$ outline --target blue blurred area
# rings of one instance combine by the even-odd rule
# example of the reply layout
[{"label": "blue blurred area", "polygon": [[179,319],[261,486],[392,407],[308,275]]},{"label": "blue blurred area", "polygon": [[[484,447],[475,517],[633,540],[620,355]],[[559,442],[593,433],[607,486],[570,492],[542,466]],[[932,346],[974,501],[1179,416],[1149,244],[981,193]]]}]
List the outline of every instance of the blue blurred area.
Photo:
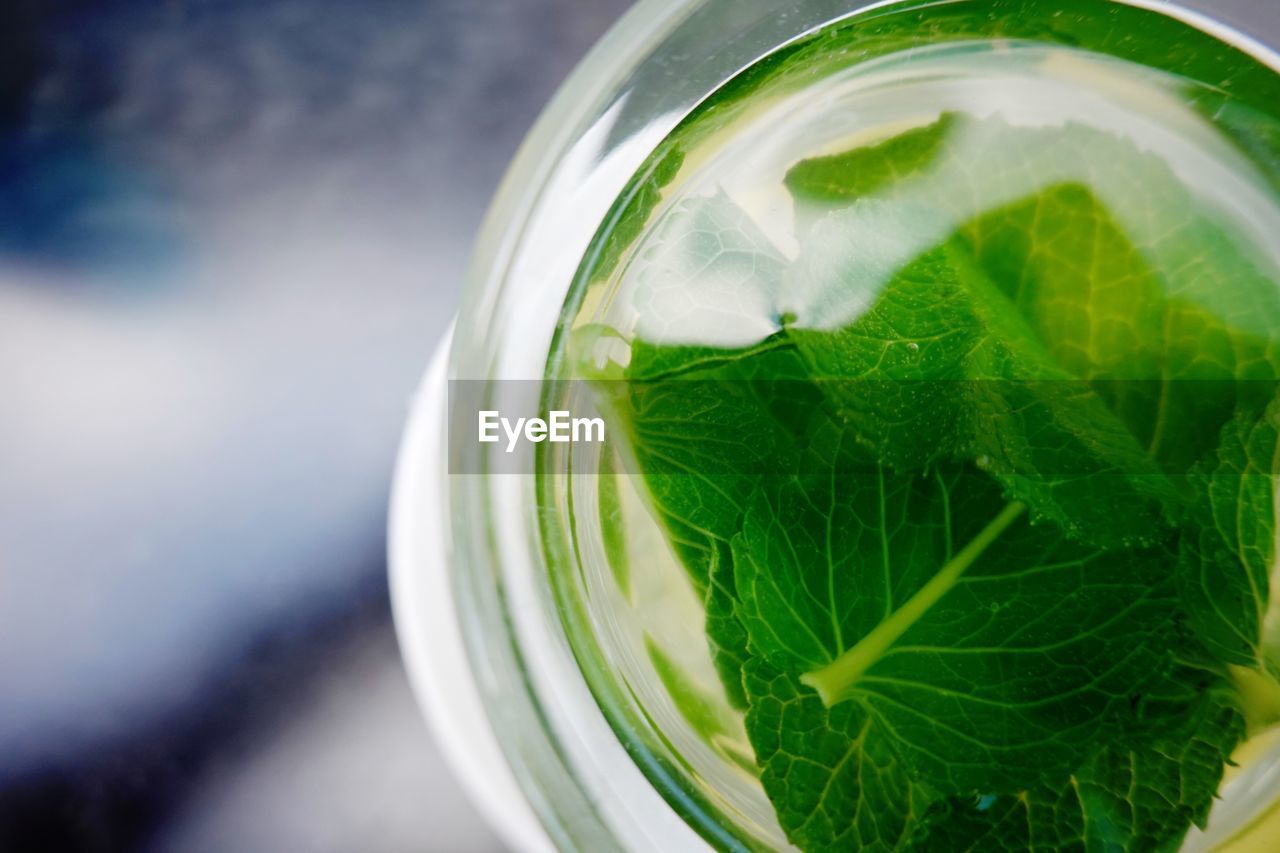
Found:
[{"label": "blue blurred area", "polygon": [[[143,260],[158,262],[179,250],[182,235],[162,176],[131,160],[125,147],[116,145],[96,122],[118,97],[116,71],[108,48],[93,37],[105,15],[125,4],[26,0],[9,0],[0,19],[0,164],[0,255],[60,270],[87,272]],[[55,68],[60,79],[48,75]]]},{"label": "blue blurred area", "polygon": [[47,138],[32,138],[16,130],[0,137],[0,185],[6,189],[0,196],[0,255],[28,259],[54,268],[75,271],[139,262],[161,263],[179,251],[182,238],[170,217],[163,189],[145,173],[113,161],[95,147],[93,138],[69,133]]},{"label": "blue blurred area", "polygon": [[470,240],[505,163],[554,86],[625,4],[622,0],[365,0],[4,0],[0,16],[0,850],[485,850],[496,845],[450,783],[417,717],[396,656],[386,601],[384,535],[388,483],[409,394],[453,308]]}]

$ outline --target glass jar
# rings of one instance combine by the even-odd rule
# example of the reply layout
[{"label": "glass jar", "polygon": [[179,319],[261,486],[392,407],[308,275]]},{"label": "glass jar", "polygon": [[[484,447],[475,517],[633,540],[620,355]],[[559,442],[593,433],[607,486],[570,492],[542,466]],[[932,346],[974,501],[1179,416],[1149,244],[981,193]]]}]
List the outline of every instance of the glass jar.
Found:
[{"label": "glass jar", "polygon": [[[524,143],[497,196],[480,237],[457,322],[425,377],[406,432],[396,480],[391,527],[392,588],[398,631],[414,685],[455,770],[489,819],[515,849],[682,850],[786,846],[768,799],[732,755],[734,744],[711,749],[666,698],[674,686],[635,643],[655,630],[665,648],[704,643],[695,598],[659,592],[654,599],[682,616],[656,628],[609,589],[611,569],[597,525],[574,530],[563,504],[598,500],[595,477],[572,477],[567,453],[543,456],[543,477],[513,467],[500,445],[449,441],[451,396],[463,394],[493,410],[521,394],[539,395],[581,261],[619,198],[661,143],[713,93],[742,70],[836,19],[903,11],[929,12],[943,0],[859,4],[848,0],[650,0],[633,9],[599,44],[562,88]],[[1237,850],[1279,828],[1259,821],[1280,788],[1280,743],[1256,744],[1248,763],[1227,781],[1208,832],[1193,831],[1183,849],[1208,850],[1249,827]],[[1258,40],[1280,40],[1280,24],[1261,4],[1127,0],[1122,4],[1179,20],[1279,70],[1280,60]],[[575,537],[585,538],[568,575],[548,563]],[[1249,140],[1266,156],[1280,163],[1280,139]],[[988,0],[994,21],[1020,4]],[[1122,57],[1132,44],[1122,32],[1107,49]],[[566,620],[566,606],[581,610]]]}]

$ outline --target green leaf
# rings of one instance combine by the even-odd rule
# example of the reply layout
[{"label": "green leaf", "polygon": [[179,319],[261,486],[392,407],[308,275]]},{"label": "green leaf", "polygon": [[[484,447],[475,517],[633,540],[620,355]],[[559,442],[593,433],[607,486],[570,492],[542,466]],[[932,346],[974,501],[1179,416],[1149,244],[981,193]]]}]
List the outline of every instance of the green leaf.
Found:
[{"label": "green leaf", "polygon": [[748,496],[760,471],[773,467],[784,471],[797,463],[797,440],[807,427],[802,421],[822,398],[817,388],[795,379],[804,375],[803,365],[789,342],[776,337],[746,350],[719,350],[702,347],[656,347],[640,342],[633,343],[628,381],[604,383],[614,397],[611,405],[640,471],[644,472],[652,503],[701,591],[705,591],[715,541],[727,542],[736,532]]},{"label": "green leaf", "polygon": [[738,598],[735,584],[732,554],[728,543],[717,539],[712,548],[704,603],[706,614],[706,628],[713,660],[731,706],[740,710],[746,710],[748,703],[743,684],[743,669],[748,657],[748,635],[736,612]]},{"label": "green leaf", "polygon": [[944,113],[937,121],[929,125],[915,128],[876,144],[853,149],[845,153],[805,160],[790,169],[785,178],[786,187],[798,198],[821,201],[859,198],[873,193],[890,183],[919,173],[931,164],[954,129],[959,118],[956,113]]},{"label": "green leaf", "polygon": [[1014,794],[953,798],[937,803],[923,822],[914,841],[916,848],[943,853],[950,851],[1055,851],[1177,850],[1191,825],[1204,825],[1223,775],[1224,763],[1244,734],[1240,711],[1213,692],[1181,697],[1175,714],[1149,722],[1147,730],[1124,742],[1103,747],[1059,785],[1042,784]]},{"label": "green leaf", "polygon": [[[816,292],[839,291],[849,303],[862,305],[855,322],[833,331],[790,327],[785,332],[830,400],[881,462],[907,470],[959,454],[976,458],[1038,517],[1048,518],[1073,535],[1101,545],[1152,542],[1164,532],[1166,509],[1177,497],[1157,463],[1132,436],[1092,383],[1071,373],[1058,362],[1013,303],[976,263],[965,243],[951,239],[896,270],[886,270],[859,251],[806,251],[791,278]],[[873,242],[889,226],[901,232],[920,225],[918,217],[890,216],[888,226],[880,204],[859,202],[815,228],[812,242],[858,247]]]},{"label": "green leaf", "polygon": [[971,380],[972,450],[980,464],[1039,517],[1048,518],[1070,535],[1103,547],[1153,544],[1167,531],[1166,516],[1178,498],[1173,485],[1106,403],[1095,385],[1066,371],[990,278],[976,271],[967,278],[974,309],[986,332],[968,355],[967,367]]},{"label": "green leaf", "polygon": [[[1144,449],[1168,471],[1183,472],[1212,445],[1217,431],[1239,405],[1269,392],[1255,380],[1274,380],[1280,373],[1280,361],[1273,333],[1250,332],[1261,316],[1280,323],[1280,306],[1265,294],[1274,294],[1274,285],[1259,275],[1218,224],[1186,213],[1193,206],[1171,174],[1153,174],[1147,182],[1160,190],[1149,203],[1169,236],[1143,248],[1088,187],[1073,183],[1055,185],[1031,198],[983,215],[962,230],[977,258],[1054,361],[1069,375],[1088,381]],[[1198,299],[1216,288],[1212,308]],[[1223,292],[1239,294],[1234,305]]]},{"label": "green leaf", "polygon": [[923,475],[805,476],[783,479],[758,491],[732,544],[741,617],[755,649],[777,667],[815,688],[828,707],[853,700],[884,725],[897,753],[917,777],[946,792],[1031,784],[1045,773],[1070,773],[1112,724],[1125,718],[1133,695],[1172,666],[1167,645],[1178,600],[1161,551],[1109,553],[1074,543],[1049,525],[1031,526],[1017,504],[1004,505],[998,487],[982,474],[960,467]]},{"label": "green leaf", "polygon": [[1029,128],[949,116],[892,140],[795,167],[787,178],[800,206],[821,214],[790,263],[724,194],[692,200],[634,252],[638,332],[612,401],[657,515],[704,601],[713,660],[733,705],[743,709],[764,785],[790,840],[805,849],[1174,850],[1191,824],[1204,821],[1230,751],[1278,693],[1266,660],[1280,633],[1269,583],[1275,561],[1275,421],[1239,416],[1271,400],[1280,371],[1280,301],[1269,270],[1232,237],[1227,222],[1189,193],[1161,160],[1114,136],[1080,127]]},{"label": "green leaf", "polygon": [[[856,322],[834,331],[788,327],[786,337],[794,343],[810,374],[858,436],[883,462],[898,468],[915,468],[954,454],[967,442],[965,360],[980,334],[953,245],[945,245],[924,254],[893,274],[886,283],[872,278],[873,287],[860,291],[861,271],[839,263],[824,270],[806,269],[799,273],[823,288],[837,288],[851,298],[862,300],[866,306]],[[814,240],[848,239],[847,222],[825,222],[815,232]]]},{"label": "green leaf", "polygon": [[806,380],[802,362],[790,343],[778,337],[746,350],[730,351],[696,347],[656,347],[637,341],[632,347],[628,381],[602,383],[611,396],[615,420],[628,436],[628,446],[644,479],[651,506],[705,603],[707,634],[713,660],[732,706],[745,709],[741,670],[746,654],[746,632],[734,613],[737,601],[729,542],[739,529],[747,498],[764,470],[789,470],[798,464],[799,442],[823,399],[820,391]]},{"label": "green leaf", "polygon": [[610,570],[618,587],[624,598],[631,600],[630,560],[626,540],[626,529],[620,492],[620,475],[617,470],[618,463],[615,453],[607,452],[602,456],[598,482],[598,509],[602,543]]},{"label": "green leaf", "polygon": [[[751,347],[732,350],[633,343],[627,375],[615,402],[654,507],[705,600],[712,656],[733,705],[746,708],[748,733],[762,769],[762,779],[790,839],[810,850],[851,844],[893,850],[920,830],[927,805],[984,791],[1020,804],[1038,833],[1069,832],[1066,780],[1098,780],[1092,808],[1125,809],[1104,793],[1118,785],[1094,756],[1098,748],[1119,749],[1142,694],[1172,678],[1172,643],[1178,603],[1165,550],[1135,547],[1134,527],[1159,531],[1161,501],[1164,476],[1092,386],[1065,373],[1004,294],[977,267],[965,245],[952,241],[912,262],[877,292],[856,324],[830,332],[788,327]],[[1174,802],[1171,775],[1147,770],[1135,784]],[[1033,524],[1008,492],[1027,498],[1056,525]],[[947,460],[956,455],[983,456],[988,472]],[[1154,830],[1135,817],[1135,837],[1147,842]],[[910,393],[934,393],[924,407]]]},{"label": "green leaf", "polygon": [[1225,761],[1244,733],[1239,711],[1216,693],[1200,689],[1184,670],[1171,678],[1178,700],[1162,718],[1156,709],[1142,731],[1092,752],[1072,774],[1054,782],[1046,780],[1017,793],[975,793],[962,796],[940,796],[902,763],[883,724],[856,702],[828,708],[796,681],[757,657],[746,665],[746,684],[751,701],[746,724],[763,770],[762,781],[792,842],[807,850],[918,850],[934,852],[1055,851],[1176,850],[1192,823],[1203,826],[1221,780]]},{"label": "green leaf", "polygon": [[830,708],[795,679],[756,657],[748,660],[743,677],[750,706],[746,716],[747,732],[762,770],[761,781],[791,842],[805,850],[889,851],[901,849],[934,796],[911,779],[910,771],[894,752],[882,724],[857,703],[846,703]]},{"label": "green leaf", "polygon": [[1280,578],[1276,570],[1277,478],[1280,474],[1280,402],[1275,402],[1260,414],[1240,414],[1222,429],[1218,450],[1191,476],[1197,498],[1181,540],[1179,582],[1195,627],[1204,643],[1223,661],[1280,678],[1280,655],[1275,642],[1280,631],[1280,605],[1275,594]]},{"label": "green leaf", "polygon": [[[946,117],[937,124],[912,130],[879,145],[800,164],[793,173],[821,169],[826,210],[873,198],[881,206],[944,211],[950,226],[929,226],[945,234],[954,230],[972,249],[978,265],[1000,289],[1049,358],[1068,375],[1089,382],[1147,451],[1168,471],[1182,473],[1214,445],[1218,431],[1238,407],[1265,402],[1280,371],[1280,294],[1274,285],[1275,267],[1256,258],[1233,235],[1235,227],[1190,193],[1159,156],[1141,151],[1130,140],[1076,124],[1044,128],[1011,127],[1001,120]],[[918,151],[922,139],[931,140],[927,162],[912,154],[900,165],[883,156],[888,150]],[[816,195],[793,188],[798,202],[813,206]],[[869,235],[849,232],[845,240],[866,243]]]}]

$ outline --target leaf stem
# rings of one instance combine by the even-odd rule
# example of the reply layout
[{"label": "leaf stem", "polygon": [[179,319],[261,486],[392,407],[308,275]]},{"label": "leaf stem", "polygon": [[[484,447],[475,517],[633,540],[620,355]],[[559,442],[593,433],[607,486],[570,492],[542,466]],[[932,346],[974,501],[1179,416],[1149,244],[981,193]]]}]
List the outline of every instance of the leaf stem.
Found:
[{"label": "leaf stem", "polygon": [[820,669],[800,676],[801,682],[815,689],[828,707],[848,698],[848,691],[863,673],[872,665],[916,622],[955,585],[963,574],[990,545],[1026,510],[1022,502],[1011,502],[932,578],[899,608],[882,621],[854,646]]},{"label": "leaf stem", "polygon": [[1238,693],[1238,700],[1245,717],[1247,731],[1251,736],[1267,729],[1280,721],[1280,683],[1268,673],[1236,665],[1229,665],[1228,670]]}]

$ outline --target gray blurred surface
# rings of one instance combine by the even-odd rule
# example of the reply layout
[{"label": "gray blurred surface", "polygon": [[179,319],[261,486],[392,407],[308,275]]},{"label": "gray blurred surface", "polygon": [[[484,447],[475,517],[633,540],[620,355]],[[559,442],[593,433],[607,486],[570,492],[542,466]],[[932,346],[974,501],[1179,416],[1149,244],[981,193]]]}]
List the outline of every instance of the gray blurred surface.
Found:
[{"label": "gray blurred surface", "polygon": [[391,470],[407,399],[453,309],[470,242],[503,168],[554,87],[626,3],[561,0],[195,0],[88,2],[5,1],[0,18],[0,524],[0,850],[492,850],[497,844],[448,778],[408,692],[390,629],[385,587],[385,513]]}]

